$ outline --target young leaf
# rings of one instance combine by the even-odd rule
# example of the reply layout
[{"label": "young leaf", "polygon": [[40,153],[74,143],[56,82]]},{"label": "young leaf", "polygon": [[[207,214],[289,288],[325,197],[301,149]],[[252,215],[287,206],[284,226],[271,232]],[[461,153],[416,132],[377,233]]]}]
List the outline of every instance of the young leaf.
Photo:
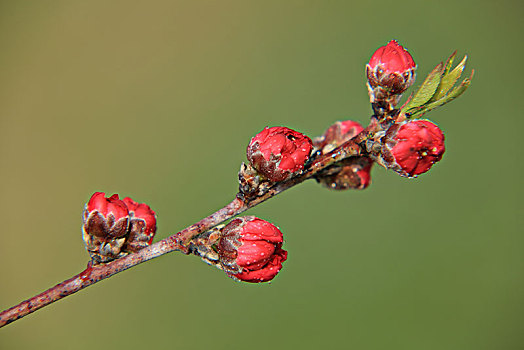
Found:
[{"label": "young leaf", "polygon": [[436,66],[433,70],[426,78],[419,89],[414,95],[412,99],[405,108],[404,111],[411,109],[417,108],[422,106],[432,98],[434,94],[440,83],[442,74],[444,69],[443,62]]},{"label": "young leaf", "polygon": [[437,90],[431,100],[432,101],[436,101],[440,99],[446,95],[453,87],[460,77],[464,69],[467,60],[467,56],[464,56],[463,60],[456,66],[454,70],[442,76],[441,82]]},{"label": "young leaf", "polygon": [[448,74],[451,69],[452,65],[453,62],[457,52],[457,50],[455,50],[450,56],[446,62],[444,71],[443,75],[444,75]]},{"label": "young leaf", "polygon": [[444,97],[436,101],[428,103],[418,109],[411,110],[411,113],[408,112],[410,118],[420,118],[426,113],[434,109],[444,105],[450,102],[464,93],[469,86],[471,82],[472,78],[474,74],[474,69],[469,78],[464,79],[460,85],[456,87],[449,93]]}]

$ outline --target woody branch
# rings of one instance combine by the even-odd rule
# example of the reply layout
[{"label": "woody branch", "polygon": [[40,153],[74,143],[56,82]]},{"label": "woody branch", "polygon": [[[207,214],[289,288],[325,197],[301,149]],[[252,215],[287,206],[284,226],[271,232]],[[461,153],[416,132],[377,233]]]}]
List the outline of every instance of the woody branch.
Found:
[{"label": "woody branch", "polygon": [[0,313],[0,328],[41,308],[111,276],[144,262],[174,251],[196,255],[206,262],[222,270],[231,278],[247,282],[268,282],[277,275],[287,257],[287,252],[282,248],[283,236],[279,228],[264,220],[251,216],[239,217],[222,226],[226,221],[296,185],[312,178],[327,188],[336,190],[365,189],[371,182],[371,166],[376,163],[405,177],[413,178],[427,171],[441,159],[445,150],[443,133],[438,126],[428,120],[413,119],[460,96],[469,85],[471,78],[455,86],[465,66],[466,58],[451,70],[455,53],[444,64],[440,63],[428,76],[419,88],[402,107],[398,107],[403,92],[414,83],[416,66],[410,54],[394,40],[376,50],[366,67],[369,97],[374,113],[366,129],[356,122],[349,120],[337,122],[329,127],[323,135],[312,140],[306,135],[285,127],[266,128],[250,140],[247,150],[248,164],[242,164],[239,174],[239,190],[232,202],[216,212],[170,237],[153,244],[153,239],[156,232],[156,214],[147,204],[136,202],[128,197],[121,200],[117,194],[106,198],[104,193],[98,192],[91,197],[84,210],[82,231],[86,248],[91,258],[86,269],[77,275],[51,288]]}]

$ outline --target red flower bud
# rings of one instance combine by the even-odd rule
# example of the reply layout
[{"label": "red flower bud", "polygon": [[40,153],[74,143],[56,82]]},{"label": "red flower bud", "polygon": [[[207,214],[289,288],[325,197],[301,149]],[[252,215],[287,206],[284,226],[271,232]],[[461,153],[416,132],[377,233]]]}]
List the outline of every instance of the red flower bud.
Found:
[{"label": "red flower bud", "polygon": [[255,283],[270,281],[275,277],[282,267],[282,263],[287,259],[287,252],[281,248],[283,241],[283,236],[280,230],[275,226],[268,222],[252,216],[248,216],[235,219],[223,228],[217,246],[221,266],[229,276],[243,281]]},{"label": "red flower bud", "polygon": [[369,165],[360,169],[359,168],[356,172],[357,177],[358,175],[360,185],[354,188],[359,189],[363,189],[367,188],[370,184],[371,182],[371,178],[370,174],[372,163],[371,159],[368,158],[370,161]]},{"label": "red flower bud", "polygon": [[314,140],[314,146],[322,151],[322,155],[329,152],[358,135],[364,128],[358,122],[350,120],[345,121],[338,121],[332,125],[325,131],[323,136]]},{"label": "red flower bud", "polygon": [[346,120],[344,121],[340,121],[336,123],[340,125],[341,134],[346,136],[347,137],[352,138],[354,137],[364,129],[361,124],[355,121],[350,120]]},{"label": "red flower bud", "polygon": [[403,176],[410,177],[414,177],[427,171],[431,168],[434,163],[440,161],[445,151],[444,139],[444,135],[438,126],[427,120],[413,120],[396,124],[389,128],[385,136],[385,143],[382,149],[382,162],[386,167],[391,168]]},{"label": "red flower bud", "polygon": [[261,174],[273,182],[283,181],[288,179],[302,170],[312,150],[312,142],[310,138],[303,134],[285,127],[267,127],[252,138],[247,148],[247,157],[252,166]]},{"label": "red flower bud", "polygon": [[336,190],[359,189],[365,189],[371,184],[371,176],[370,174],[373,162],[369,157],[350,157],[339,166],[334,169],[327,168],[327,174],[321,174],[316,177],[317,181],[327,188]]},{"label": "red flower bud", "polygon": [[122,257],[128,253],[137,251],[151,244],[156,231],[156,216],[149,206],[137,203],[128,197],[121,201],[117,194],[107,198],[103,192],[96,192],[86,205],[83,217],[83,240],[92,259],[95,263],[107,262]]},{"label": "red flower bud", "polygon": [[401,74],[408,71],[416,66],[414,60],[407,50],[403,47],[395,40],[391,40],[386,46],[381,47],[375,51],[370,60],[369,63],[370,68],[374,70],[380,67],[385,73],[399,73]]},{"label": "red flower bud", "polygon": [[95,192],[85,207],[84,214],[84,225],[88,233],[96,236],[103,237],[109,236],[116,237],[121,237],[127,233],[129,214],[126,204],[115,194],[108,198],[105,197],[105,193],[101,192]]},{"label": "red flower bud", "polygon": [[126,245],[126,250],[135,251],[151,244],[156,232],[156,214],[147,204],[143,203],[139,204],[127,196],[126,198],[122,199],[129,209],[130,217],[130,221],[129,236]]},{"label": "red flower bud", "polygon": [[385,46],[381,47],[375,51],[366,67],[366,71],[368,80],[368,86],[372,102],[377,102],[381,100],[385,100],[392,95],[399,95],[412,85],[414,81],[416,65],[412,57],[405,48],[399,45],[397,41],[392,40]]},{"label": "red flower bud", "polygon": [[95,192],[92,196],[88,203],[86,204],[83,215],[83,237],[86,247],[92,258],[97,262],[107,262],[123,255],[122,248],[125,242],[129,226],[129,212],[125,203],[115,194],[108,198],[105,197],[105,193],[99,192]]},{"label": "red flower bud", "polygon": [[[317,181],[327,188],[338,190],[357,189],[365,189],[371,182],[371,178],[370,173],[373,162],[369,157],[351,157],[338,164],[335,165],[316,175]],[[328,153],[359,134],[364,128],[357,122],[350,120],[337,122],[328,128],[323,136],[314,140],[314,144],[316,148],[321,150],[322,154]]]}]

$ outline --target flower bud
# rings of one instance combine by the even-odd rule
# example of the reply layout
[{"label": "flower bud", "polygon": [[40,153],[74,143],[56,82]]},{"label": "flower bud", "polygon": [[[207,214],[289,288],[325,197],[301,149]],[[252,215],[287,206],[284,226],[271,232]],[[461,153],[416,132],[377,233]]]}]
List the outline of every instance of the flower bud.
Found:
[{"label": "flower bud", "polygon": [[379,162],[386,167],[394,170],[404,177],[415,177],[420,174],[427,172],[432,166],[436,162],[440,161],[445,151],[444,139],[444,135],[438,126],[427,120],[411,120],[395,124],[387,130],[382,147]]},{"label": "flower bud", "polygon": [[371,177],[370,173],[373,163],[373,161],[368,157],[350,157],[339,166],[334,169],[328,169],[327,173],[316,177],[317,181],[324,186],[330,189],[338,190],[357,189],[365,189],[371,184]]},{"label": "flower bud", "polygon": [[415,79],[415,75],[416,65],[412,57],[406,49],[399,45],[397,41],[392,40],[385,46],[381,47],[375,51],[366,67],[366,71],[368,82],[368,88],[371,102],[374,103],[386,102],[394,106],[399,102],[401,94],[412,85]]},{"label": "flower bud", "polygon": [[219,261],[222,269],[231,277],[242,281],[254,283],[266,282],[272,280],[282,268],[282,264],[287,258],[287,252],[281,248],[283,241],[283,236],[280,230],[275,226],[268,222],[252,216],[247,216],[235,219],[223,228],[217,246]]},{"label": "flower bud", "polygon": [[92,196],[88,203],[86,204],[83,215],[83,238],[87,249],[93,259],[98,262],[105,262],[116,258],[122,256],[122,248],[125,242],[129,226],[129,212],[125,203],[119,199],[119,195],[115,194],[108,198],[105,197],[105,193],[99,192],[95,192]]},{"label": "flower bud", "polygon": [[312,142],[310,138],[303,134],[286,127],[267,127],[252,138],[247,148],[247,157],[252,166],[262,175],[273,182],[284,181],[299,173],[308,159],[312,149]]},{"label": "flower bud", "polygon": [[320,149],[323,155],[329,152],[358,135],[364,128],[358,122],[350,120],[344,121],[338,121],[332,125],[325,131],[323,136],[314,140],[314,144],[315,148]]},{"label": "flower bud", "polygon": [[137,251],[147,246],[151,245],[156,231],[156,214],[147,204],[143,203],[139,204],[127,196],[123,201],[128,207],[130,216],[129,235],[124,249],[127,251]]},{"label": "flower bud", "polygon": [[[371,178],[370,173],[373,162],[369,157],[350,157],[318,174],[315,177],[319,183],[328,188],[337,190],[358,189],[365,189],[371,182]],[[328,153],[359,134],[364,128],[357,122],[350,120],[337,122],[328,128],[323,136],[314,140],[315,147],[320,150],[322,154]]]},{"label": "flower bud", "polygon": [[151,244],[156,231],[156,217],[154,211],[145,204],[139,204],[128,197],[121,201],[116,193],[107,199],[103,192],[96,192],[86,205],[83,216],[83,240],[94,263],[104,263],[124,256],[128,253],[137,251]]}]

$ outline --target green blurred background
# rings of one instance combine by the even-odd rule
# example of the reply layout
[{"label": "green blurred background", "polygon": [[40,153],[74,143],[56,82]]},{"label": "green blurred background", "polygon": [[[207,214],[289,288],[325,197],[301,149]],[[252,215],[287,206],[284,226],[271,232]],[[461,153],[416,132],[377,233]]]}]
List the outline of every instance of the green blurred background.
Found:
[{"label": "green blurred background", "polygon": [[275,223],[284,231],[289,258],[272,284],[256,285],[237,283],[195,258],[173,253],[122,273],[41,310],[0,330],[0,349],[178,348],[183,349],[307,349],[326,348],[385,349],[520,349],[524,348],[524,241],[522,233],[522,112],[515,106],[522,101],[523,6],[521,1],[443,1],[432,2],[260,1],[2,1],[0,7],[0,309],[7,308],[83,270],[88,259],[80,234],[82,207],[94,191],[116,193],[149,203],[159,216],[159,240],[185,227],[229,202],[237,189],[237,172],[249,139],[265,126],[286,125],[315,137],[337,119],[355,119],[365,124],[370,114],[363,67],[375,49],[394,38],[409,49],[418,65],[419,80],[454,50],[470,56],[467,68],[477,70],[472,86],[462,98],[428,115],[446,132],[447,154],[431,172],[411,181],[375,166],[372,186],[363,192],[332,192],[309,181],[247,212]]}]

